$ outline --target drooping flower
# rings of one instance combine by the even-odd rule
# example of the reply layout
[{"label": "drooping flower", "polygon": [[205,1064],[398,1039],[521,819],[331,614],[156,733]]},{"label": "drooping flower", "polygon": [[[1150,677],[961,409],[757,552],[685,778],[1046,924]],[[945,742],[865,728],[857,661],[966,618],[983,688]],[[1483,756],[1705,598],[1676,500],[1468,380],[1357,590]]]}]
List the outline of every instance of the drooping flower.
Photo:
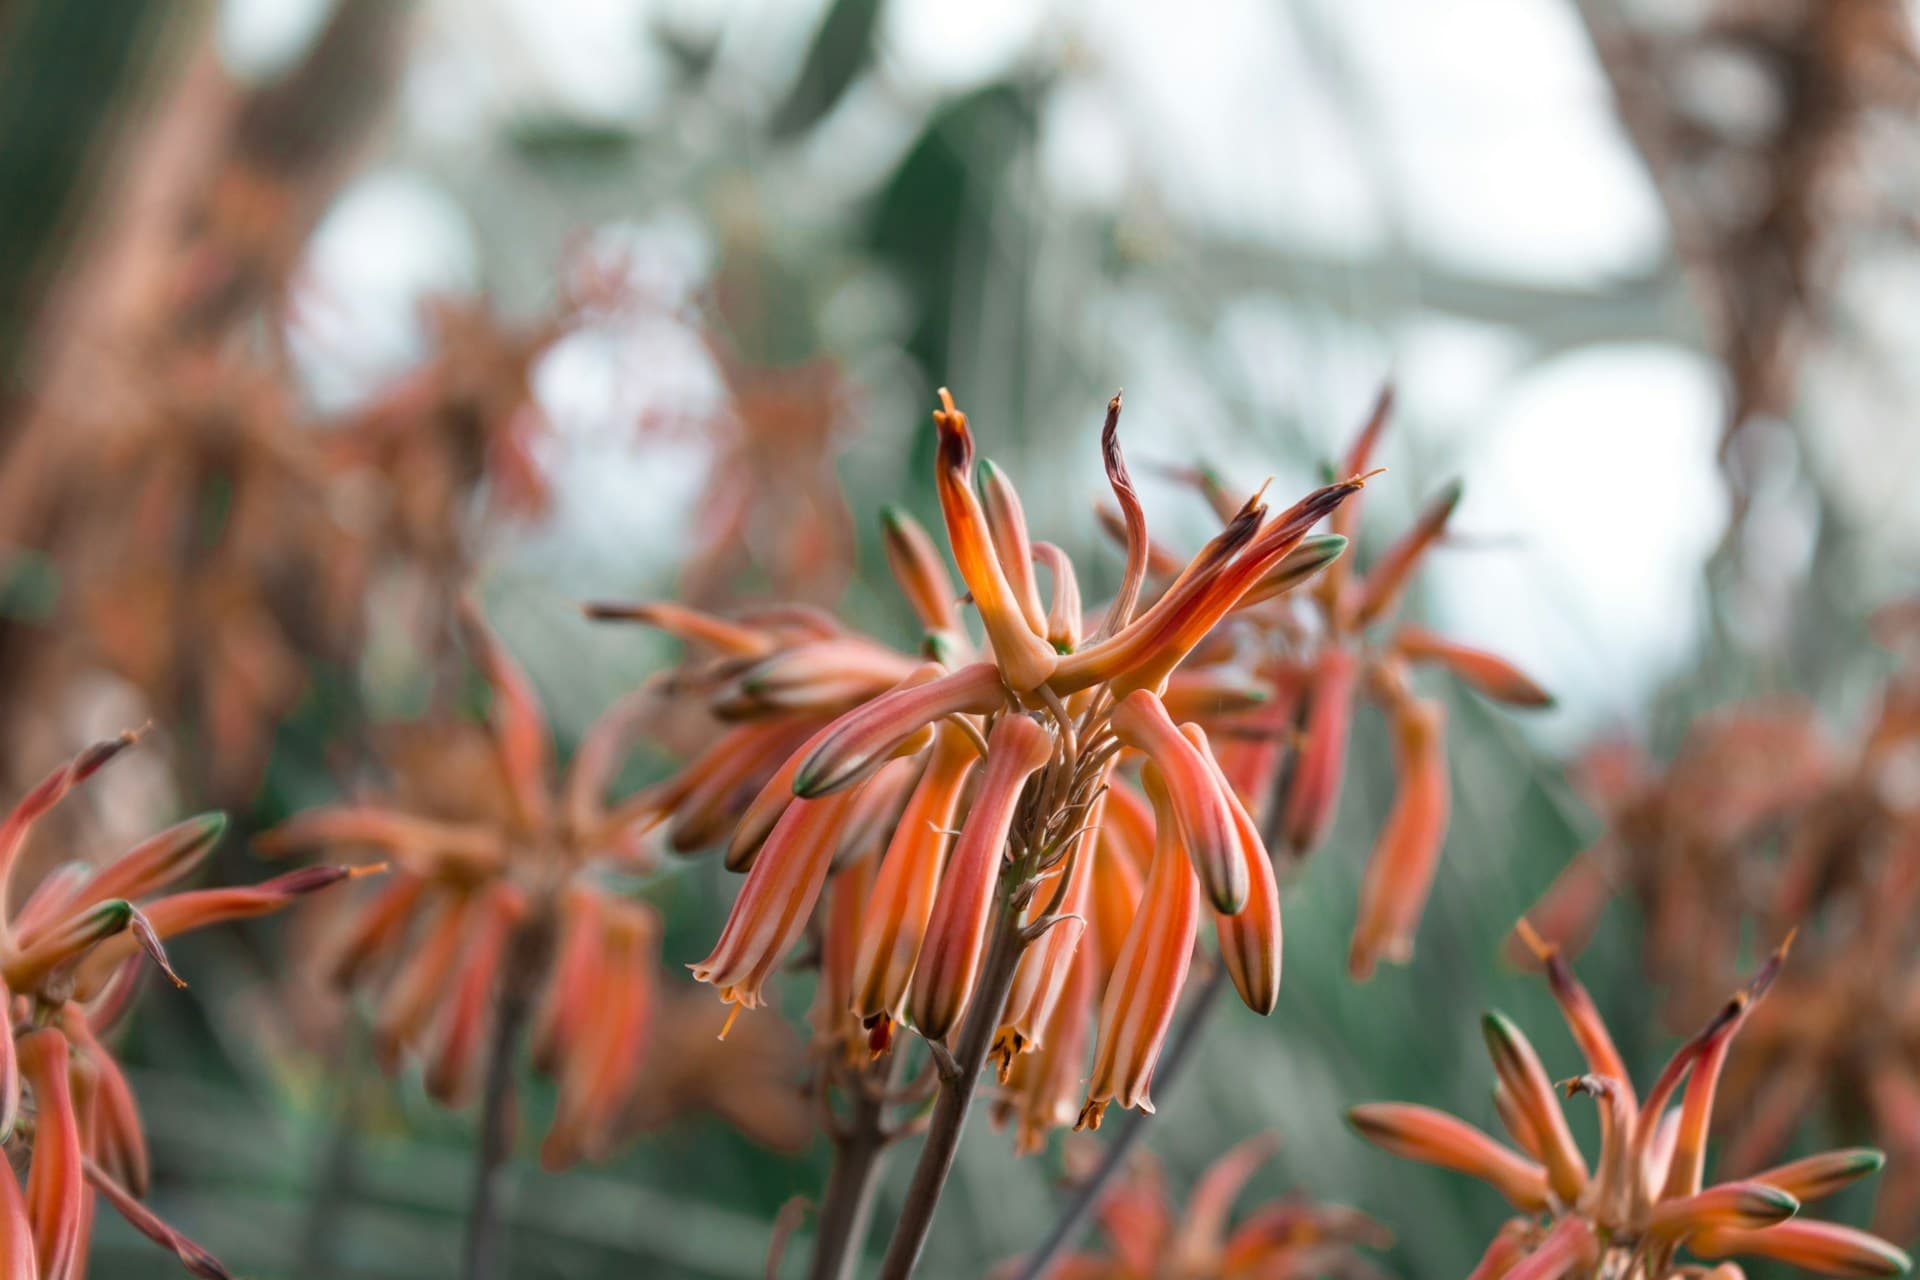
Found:
[{"label": "drooping flower", "polygon": [[1446,1113],[1411,1104],[1372,1104],[1354,1108],[1348,1118],[1362,1136],[1396,1155],[1468,1174],[1490,1184],[1520,1213],[1493,1240],[1474,1275],[1489,1280],[1546,1280],[1575,1275],[1604,1275],[1622,1280],[1668,1280],[1708,1270],[1680,1259],[1770,1258],[1828,1276],[1902,1275],[1911,1266],[1905,1253],[1885,1241],[1849,1227],[1797,1217],[1801,1207],[1880,1169],[1883,1159],[1875,1150],[1834,1151],[1707,1186],[1705,1176],[1708,1128],[1730,1045],[1775,981],[1786,960],[1787,942],[1673,1055],[1644,1096],[1635,1092],[1610,1034],[1563,956],[1523,924],[1522,935],[1534,948],[1585,1062],[1586,1072],[1560,1083],[1568,1098],[1586,1094],[1599,1108],[1601,1147],[1591,1167],[1575,1144],[1554,1085],[1536,1051],[1516,1026],[1494,1013],[1482,1028],[1496,1072],[1495,1100],[1512,1147]]},{"label": "drooping flower", "polygon": [[1139,1155],[1123,1181],[1104,1197],[1097,1212],[1106,1247],[1065,1256],[1047,1272],[1058,1280],[1370,1280],[1381,1273],[1361,1250],[1386,1248],[1391,1238],[1382,1226],[1352,1208],[1321,1203],[1296,1192],[1261,1205],[1233,1222],[1233,1206],[1248,1182],[1278,1145],[1272,1135],[1256,1135],[1232,1147],[1201,1175],[1185,1204],[1177,1208],[1168,1197],[1164,1175],[1149,1155]]},{"label": "drooping flower", "polygon": [[229,1274],[209,1253],[166,1224],[141,1203],[150,1176],[144,1127],[127,1078],[102,1040],[129,1006],[141,963],[150,959],[177,987],[185,985],[168,964],[162,940],[215,923],[265,914],[359,873],[342,866],[314,866],[247,887],[168,892],[203,862],[225,830],[225,816],[214,812],[179,822],[100,866],[76,859],[56,865],[14,908],[11,891],[20,854],[37,820],[134,742],[133,734],[89,746],[34,787],[0,823],[0,997],[10,1028],[0,1039],[0,1136],[14,1168],[0,1172],[0,1274],[22,1280],[72,1280],[85,1274],[97,1192],[138,1230],[172,1252],[191,1274],[217,1280]]},{"label": "drooping flower", "polygon": [[[1095,616],[1085,616],[1071,561],[1032,534],[1008,474],[976,457],[968,420],[942,391],[935,475],[950,549],[984,636],[975,640],[954,602],[962,597],[924,529],[898,510],[885,516],[887,558],[924,632],[921,658],[911,658],[807,610],[769,610],[730,621],[669,606],[593,606],[592,614],[651,622],[716,656],[688,663],[673,680],[728,726],[684,769],[630,806],[691,847],[727,839],[728,865],[748,873],[714,952],[692,968],[732,1005],[760,1005],[767,977],[813,928],[830,1005],[815,1004],[815,1031],[848,1051],[887,1052],[901,1024],[944,1048],[979,1018],[1007,1084],[1045,1092],[1019,1102],[1024,1149],[1083,1109],[1060,1098],[1079,1083],[1095,1039],[1102,1064],[1083,1122],[1095,1125],[1108,1100],[1145,1106],[1154,1060],[1184,983],[1203,904],[1208,908],[1237,989],[1259,1013],[1271,1010],[1281,967],[1278,891],[1261,837],[1217,758],[1208,727],[1259,698],[1228,647],[1207,646],[1208,633],[1243,606],[1311,577],[1310,569],[1275,587],[1273,573],[1299,551],[1314,524],[1360,489],[1357,479],[1325,487],[1275,516],[1256,493],[1163,593],[1143,596],[1150,544],[1117,442],[1119,399],[1110,404],[1102,444],[1130,537],[1120,594]],[[974,1008],[994,967],[1006,981],[992,1010]],[[1003,909],[1018,915],[1011,937],[998,922]]]},{"label": "drooping flower", "polygon": [[[515,1006],[528,1015],[533,1064],[559,1086],[556,1113],[540,1152],[549,1167],[603,1157],[646,1119],[661,1120],[644,1095],[672,1065],[660,1063],[659,919],[652,905],[621,890],[621,879],[647,871],[658,851],[633,834],[656,821],[650,812],[606,804],[606,792],[648,704],[644,698],[622,701],[586,731],[567,770],[555,770],[550,732],[532,684],[472,610],[464,614],[470,650],[493,695],[486,727],[443,726],[400,779],[394,802],[347,803],[305,811],[260,838],[260,847],[275,854],[317,848],[346,853],[369,850],[392,863],[392,872],[335,934],[322,964],[335,983],[375,997],[374,1042],[384,1067],[394,1071],[406,1056],[420,1060],[429,1093],[446,1106],[465,1106],[480,1089],[491,1028]],[[731,1078],[713,1073],[709,1094],[680,1084],[684,1101],[748,1118],[778,1112],[749,1136],[789,1145],[804,1128],[788,1118],[803,1107],[795,1088],[768,1090],[769,1108],[746,1107],[723,1095]]]}]

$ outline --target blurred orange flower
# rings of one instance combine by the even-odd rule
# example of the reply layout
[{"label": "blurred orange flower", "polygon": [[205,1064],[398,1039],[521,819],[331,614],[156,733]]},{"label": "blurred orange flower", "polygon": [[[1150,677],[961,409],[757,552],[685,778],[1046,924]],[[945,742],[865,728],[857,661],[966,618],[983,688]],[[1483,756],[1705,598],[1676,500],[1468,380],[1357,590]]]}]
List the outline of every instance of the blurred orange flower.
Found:
[{"label": "blurred orange flower", "polygon": [[[652,850],[632,839],[632,816],[605,803],[605,793],[648,706],[644,697],[621,702],[584,734],[569,768],[557,775],[546,718],[529,681],[474,612],[464,613],[470,652],[493,693],[485,732],[461,725],[425,733],[404,759],[396,803],[352,803],[307,810],[261,837],[261,848],[278,854],[306,848],[369,849],[393,861],[393,873],[337,933],[322,966],[340,986],[378,993],[375,1049],[390,1072],[408,1052],[422,1059],[428,1091],[446,1106],[466,1105],[480,1089],[493,1029],[529,1017],[533,1064],[559,1083],[558,1109],[541,1149],[549,1167],[603,1157],[639,1127],[672,1119],[655,1094],[664,1088],[685,1108],[719,1109],[763,1142],[792,1146],[809,1131],[802,1098],[776,1067],[690,1073],[668,1048],[686,1040],[661,1019],[687,1017],[682,1001],[663,1001],[657,959],[660,923],[653,907],[623,889],[621,880],[652,869]],[[771,1034],[761,1040],[766,1060],[792,1063],[793,1051]]]},{"label": "blurred orange flower", "polygon": [[166,892],[196,868],[223,835],[226,820],[219,813],[200,815],[157,834],[103,865],[66,861],[48,873],[16,909],[8,905],[14,866],[34,824],[66,796],[134,742],[133,734],[90,746],[35,786],[0,823],[0,990],[12,1029],[0,1041],[0,1135],[15,1166],[27,1169],[23,1188],[10,1168],[0,1176],[0,1274],[32,1280],[75,1280],[86,1273],[96,1191],[138,1230],[173,1252],[194,1275],[220,1280],[229,1275],[212,1256],[156,1217],[138,1200],[147,1190],[149,1167],[143,1123],[126,1077],[100,1038],[129,1007],[143,953],[178,986],[185,986],[166,960],[163,939],[218,922],[265,914],[358,873],[343,867],[311,867],[247,888]]},{"label": "blurred orange flower", "polygon": [[1293,1194],[1261,1205],[1229,1230],[1234,1202],[1278,1144],[1271,1135],[1249,1137],[1228,1151],[1202,1175],[1182,1209],[1170,1203],[1161,1169],[1145,1152],[1136,1157],[1129,1175],[1102,1199],[1098,1218],[1108,1245],[1104,1251],[1067,1255],[1047,1272],[1055,1280],[1368,1280],[1381,1274],[1360,1250],[1387,1248],[1390,1233],[1358,1211]]}]

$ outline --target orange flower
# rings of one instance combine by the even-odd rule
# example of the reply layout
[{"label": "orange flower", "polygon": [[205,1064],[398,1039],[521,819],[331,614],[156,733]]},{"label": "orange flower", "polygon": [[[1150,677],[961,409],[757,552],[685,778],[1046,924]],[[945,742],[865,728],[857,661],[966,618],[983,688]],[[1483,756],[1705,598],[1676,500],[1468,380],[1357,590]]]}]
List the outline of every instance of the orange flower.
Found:
[{"label": "orange flower", "polygon": [[[1704,1143],[1727,1048],[1779,974],[1787,952],[1784,944],[1743,988],[1673,1055],[1644,1098],[1636,1095],[1620,1070],[1620,1058],[1583,988],[1552,946],[1525,930],[1522,937],[1538,945],[1556,998],[1585,1056],[1588,1073],[1565,1082],[1567,1095],[1588,1094],[1601,1105],[1601,1151],[1591,1174],[1571,1138],[1564,1114],[1537,1056],[1518,1029],[1497,1014],[1486,1019],[1486,1036],[1499,1082],[1502,1118],[1525,1155],[1458,1121],[1423,1108],[1381,1103],[1354,1109],[1349,1118],[1361,1134],[1394,1154],[1470,1174],[1492,1184],[1523,1212],[1546,1218],[1544,1231],[1523,1217],[1502,1230],[1474,1275],[1544,1280],[1567,1275],[1572,1267],[1627,1280],[1668,1280],[1704,1270],[1677,1260],[1683,1249],[1707,1259],[1741,1256],[1784,1260],[1828,1275],[1897,1275],[1910,1269],[1906,1255],[1883,1240],[1834,1224],[1797,1219],[1802,1203],[1829,1194],[1881,1167],[1877,1152],[1831,1152],[1740,1180],[1703,1187]],[[1678,1108],[1668,1107],[1685,1083]]]},{"label": "orange flower", "polygon": [[1201,1175],[1184,1206],[1177,1212],[1166,1196],[1161,1173],[1149,1155],[1138,1156],[1126,1178],[1104,1197],[1097,1215],[1108,1242],[1106,1251],[1064,1257],[1047,1274],[1089,1280],[1304,1280],[1333,1277],[1351,1280],[1377,1274],[1359,1250],[1387,1248],[1391,1238],[1383,1228],[1355,1210],[1316,1202],[1296,1194],[1260,1206],[1230,1226],[1234,1201],[1278,1144],[1273,1135],[1256,1135],[1231,1148]]},{"label": "orange flower", "polygon": [[[765,980],[814,924],[824,973],[813,1016],[827,1061],[839,1057],[849,1023],[819,1001],[831,998],[866,1027],[870,1052],[888,1053],[899,1014],[948,1061],[977,1021],[1005,1079],[1023,1091],[1020,1144],[1032,1150],[1063,1115],[1061,1093],[1082,1075],[1094,983],[1103,983],[1095,1099],[1142,1105],[1160,1042],[1184,984],[1204,884],[1226,965],[1245,1003],[1265,1014],[1277,999],[1281,926],[1276,878],[1250,811],[1235,795],[1209,730],[1267,701],[1226,645],[1208,645],[1208,633],[1250,594],[1273,595],[1308,578],[1338,552],[1338,539],[1306,543],[1312,525],[1359,489],[1359,480],[1328,486],[1272,519],[1258,496],[1235,509],[1231,526],[1139,613],[1150,555],[1144,519],[1117,445],[1118,398],[1109,406],[1102,447],[1129,541],[1122,590],[1089,627],[1072,564],[1055,546],[1033,540],[1012,479],[989,463],[975,477],[969,423],[944,391],[936,414],[936,480],[950,548],[987,641],[977,652],[953,603],[958,595],[925,531],[897,510],[883,517],[887,558],[927,638],[919,666],[813,615],[787,635],[772,626],[777,610],[730,622],[657,606],[592,610],[649,621],[721,655],[673,677],[673,690],[697,692],[712,716],[738,718],[713,747],[623,811],[624,818],[717,835],[732,814],[729,865],[750,868],[715,949],[694,971],[738,1007],[760,1004]],[[1137,768],[1158,779],[1159,800],[1151,812],[1130,781]],[[851,876],[861,887],[841,895],[833,878]],[[1053,594],[1043,599],[1035,564],[1045,568]]]},{"label": "orange flower", "polygon": [[148,1160],[143,1126],[128,1081],[99,1037],[127,1007],[143,952],[179,986],[161,939],[218,922],[270,912],[355,874],[343,867],[315,867],[249,887],[166,893],[204,859],[226,829],[223,814],[201,815],[162,832],[96,869],[73,861],[43,878],[16,911],[9,905],[15,860],[38,818],[135,741],[126,735],[89,747],[41,781],[0,823],[0,995],[11,1029],[0,1041],[0,1135],[26,1173],[24,1192],[11,1169],[0,1173],[0,1275],[70,1280],[85,1274],[96,1190],[139,1230],[173,1252],[190,1273],[219,1280],[229,1275],[210,1255],[154,1216],[137,1199],[147,1190]]},{"label": "orange flower", "polygon": [[[262,849],[279,854],[307,848],[371,849],[392,862],[395,874],[338,930],[321,967],[338,983],[376,995],[375,1045],[390,1072],[412,1055],[422,1063],[428,1092],[444,1105],[462,1106],[478,1092],[491,1033],[510,1008],[531,1009],[535,1064],[558,1081],[557,1113],[540,1152],[549,1167],[605,1157],[630,1132],[640,1096],[661,1068],[647,1050],[658,1009],[657,916],[650,904],[623,896],[609,875],[645,871],[658,852],[632,835],[660,821],[653,807],[608,808],[604,792],[649,704],[623,702],[587,730],[569,767],[557,778],[546,718],[531,684],[479,618],[472,610],[464,615],[469,647],[494,696],[485,732],[464,725],[431,728],[428,748],[404,759],[395,803],[352,803],[306,811],[259,838]],[[755,874],[785,875],[792,866],[769,849]],[[681,797],[691,811],[704,807],[705,775]],[[758,1136],[783,1140],[793,1127],[782,1121]],[[763,752],[746,766],[771,768],[778,759]],[[730,1100],[710,1095],[696,1104],[725,1109]],[[741,971],[743,1000],[759,981]],[[737,781],[717,803],[724,807],[740,792]]]},{"label": "orange flower", "polygon": [[[1876,614],[1872,629],[1900,664],[1879,693],[1878,705],[1850,741],[1831,736],[1811,707],[1798,699],[1764,699],[1724,707],[1698,719],[1664,766],[1627,744],[1607,743],[1587,753],[1576,776],[1581,790],[1607,823],[1599,840],[1569,863],[1529,915],[1538,933],[1572,951],[1580,948],[1618,885],[1646,918],[1647,969],[1667,991],[1669,1021],[1696,1020],[1712,1007],[1754,929],[1781,931],[1804,920],[1793,968],[1752,1018],[1724,1075],[1718,1111],[1738,1127],[1719,1157],[1726,1173],[1747,1177],[1776,1159],[1824,1096],[1843,1123],[1843,1137],[1883,1143],[1894,1156],[1894,1170],[1876,1204],[1874,1228],[1896,1239],[1920,1230],[1920,1073],[1898,1047],[1920,1033],[1920,1008],[1907,998],[1920,956],[1910,922],[1920,905],[1920,809],[1907,802],[1904,779],[1920,746],[1920,609],[1893,605]],[[1512,952],[1525,960],[1528,938],[1516,937]]]},{"label": "orange flower", "polygon": [[[1333,532],[1307,538],[1306,526],[1283,518],[1270,524],[1222,576],[1234,580],[1236,624],[1265,650],[1256,664],[1271,706],[1241,717],[1240,732],[1246,736],[1227,771],[1249,812],[1297,859],[1321,844],[1338,808],[1354,714],[1363,696],[1383,708],[1394,728],[1400,789],[1370,858],[1351,947],[1350,970],[1357,979],[1369,976],[1379,960],[1407,963],[1435,874],[1447,826],[1448,788],[1440,704],[1414,694],[1408,681],[1414,668],[1438,667],[1487,697],[1518,707],[1543,707],[1551,701],[1538,685],[1504,660],[1392,620],[1419,565],[1443,536],[1461,495],[1459,484],[1449,484],[1424,508],[1411,528],[1360,573],[1344,549],[1356,529],[1357,493],[1337,486],[1312,496],[1297,511],[1310,518],[1325,501]],[[1386,425],[1393,398],[1385,390],[1341,466],[1348,474],[1363,474]],[[1217,479],[1203,469],[1187,474],[1228,524],[1221,537],[1231,540],[1241,517]],[[1264,554],[1262,575],[1244,585],[1234,575]],[[1196,590],[1184,575],[1164,599]],[[1312,589],[1268,603],[1270,597],[1311,581]],[[1283,751],[1297,724],[1297,751]]]}]

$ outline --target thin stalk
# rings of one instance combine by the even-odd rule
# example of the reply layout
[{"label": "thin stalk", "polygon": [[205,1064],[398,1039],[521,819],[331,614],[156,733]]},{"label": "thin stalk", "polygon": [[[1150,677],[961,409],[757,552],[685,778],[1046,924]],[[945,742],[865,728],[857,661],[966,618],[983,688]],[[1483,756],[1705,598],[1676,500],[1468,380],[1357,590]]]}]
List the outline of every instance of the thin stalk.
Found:
[{"label": "thin stalk", "polygon": [[850,1280],[857,1271],[890,1138],[883,1124],[885,1082],[862,1076],[861,1087],[854,1091],[851,1117],[835,1137],[833,1160],[823,1197],[808,1280]]},{"label": "thin stalk", "polygon": [[[1144,1134],[1153,1113],[1131,1110],[1103,1153],[1100,1165],[1079,1187],[1040,1245],[1022,1261],[1014,1280],[1040,1280],[1077,1239],[1092,1214],[1098,1208]],[[1153,1075],[1154,1092],[1164,1102],[1192,1052],[1226,984],[1226,967],[1217,964],[1190,1004],[1172,1034]]]},{"label": "thin stalk", "polygon": [[505,1225],[500,1212],[506,1189],[506,1166],[514,1145],[515,1123],[514,1088],[519,1050],[532,1012],[535,991],[547,945],[548,930],[537,924],[517,931],[504,962],[486,1060],[479,1141],[465,1234],[462,1275],[468,1280],[493,1280],[506,1274]]},{"label": "thin stalk", "polygon": [[972,1000],[953,1059],[957,1070],[943,1081],[927,1134],[927,1138],[879,1274],[879,1280],[908,1280],[919,1262],[934,1213],[949,1176],[982,1070],[999,1025],[1022,950],[1018,913],[1003,886],[984,972]]}]

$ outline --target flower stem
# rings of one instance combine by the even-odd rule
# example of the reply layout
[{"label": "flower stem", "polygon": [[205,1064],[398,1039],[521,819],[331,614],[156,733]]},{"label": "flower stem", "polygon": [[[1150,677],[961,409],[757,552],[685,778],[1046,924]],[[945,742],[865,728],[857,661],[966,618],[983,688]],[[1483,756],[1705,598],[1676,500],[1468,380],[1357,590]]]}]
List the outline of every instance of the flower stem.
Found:
[{"label": "flower stem", "polygon": [[1022,949],[1018,913],[1003,887],[988,955],[953,1054],[958,1073],[942,1082],[924,1146],[879,1274],[879,1280],[908,1280],[919,1262],[936,1208],[951,1171],[976,1088],[1000,1021]]},{"label": "flower stem", "polygon": [[518,1052],[531,1014],[548,932],[537,924],[517,931],[503,964],[494,1017],[487,1048],[479,1140],[465,1237],[462,1274],[466,1280],[491,1280],[506,1275],[505,1226],[501,1216],[506,1167],[514,1142],[515,1123],[514,1089]]},{"label": "flower stem", "polygon": [[855,1274],[871,1217],[876,1193],[889,1142],[883,1123],[884,1102],[878,1089],[859,1088],[854,1094],[851,1113],[844,1130],[835,1136],[833,1160],[823,1197],[808,1280],[849,1280]]},{"label": "flower stem", "polygon": [[[1014,1280],[1040,1280],[1079,1235],[1125,1165],[1129,1155],[1142,1138],[1153,1113],[1129,1111],[1119,1131],[1105,1148],[1100,1165],[1079,1187],[1040,1245],[1023,1260]],[[1193,998],[1164,1051],[1154,1073],[1154,1092],[1163,1100],[1180,1075],[1226,984],[1225,966],[1217,966]]]}]

